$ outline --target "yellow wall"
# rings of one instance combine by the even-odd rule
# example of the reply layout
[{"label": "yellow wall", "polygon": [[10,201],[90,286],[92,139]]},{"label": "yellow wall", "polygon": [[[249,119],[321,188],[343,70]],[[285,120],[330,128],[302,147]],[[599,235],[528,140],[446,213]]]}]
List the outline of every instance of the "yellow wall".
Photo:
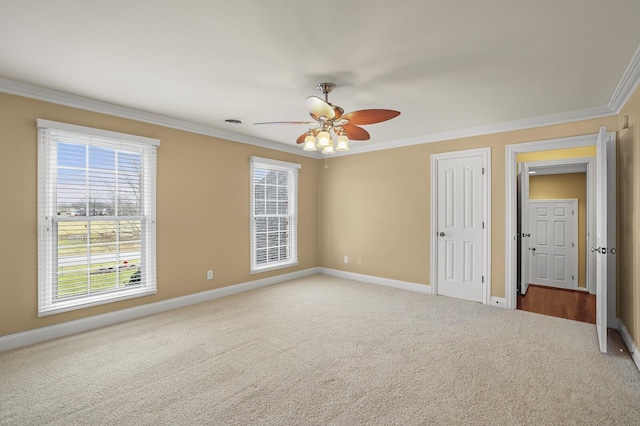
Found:
[{"label": "yellow wall", "polygon": [[[98,314],[317,266],[317,160],[282,152],[114,117],[5,94],[0,94],[0,306],[0,336]],[[37,318],[37,190],[37,118],[40,118],[161,139],[158,155],[157,204],[157,254],[158,294],[40,318]],[[253,275],[249,275],[249,158],[254,155],[303,164],[299,174],[299,266]],[[214,281],[205,280],[207,269],[214,269]]]},{"label": "yellow wall", "polygon": [[516,161],[518,162],[523,162],[542,161],[583,157],[594,156],[596,155],[596,150],[595,146],[586,146],[582,147],[570,148],[524,153],[517,154]]},{"label": "yellow wall", "polygon": [[640,345],[640,197],[638,193],[640,186],[640,86],[621,111],[619,117],[621,123],[625,115],[629,115],[629,124],[628,129],[620,129],[617,151],[617,172],[618,176],[617,189],[617,210],[618,214],[617,231],[617,253],[618,311],[621,321],[628,330],[636,345]]},{"label": "yellow wall", "polygon": [[530,199],[578,199],[578,287],[586,288],[586,181],[586,173],[572,173],[570,174],[544,175],[532,175],[529,177],[530,189]]}]

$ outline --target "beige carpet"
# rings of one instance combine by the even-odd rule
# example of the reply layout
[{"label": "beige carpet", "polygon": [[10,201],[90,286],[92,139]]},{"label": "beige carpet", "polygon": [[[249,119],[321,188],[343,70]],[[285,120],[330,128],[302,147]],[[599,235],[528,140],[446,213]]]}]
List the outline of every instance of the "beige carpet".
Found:
[{"label": "beige carpet", "polygon": [[423,424],[640,424],[640,375],[616,333],[608,341],[613,348],[607,356],[599,353],[593,325],[527,313],[318,275],[0,354],[0,424],[33,425],[111,424],[116,425],[153,424],[189,425],[194,424],[278,424],[282,425]]}]

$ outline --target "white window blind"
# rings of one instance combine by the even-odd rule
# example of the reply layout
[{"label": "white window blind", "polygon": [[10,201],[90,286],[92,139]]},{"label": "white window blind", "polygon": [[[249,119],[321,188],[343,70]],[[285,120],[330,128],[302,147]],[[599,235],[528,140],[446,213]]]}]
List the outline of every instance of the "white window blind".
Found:
[{"label": "white window blind", "polygon": [[38,312],[40,316],[155,293],[156,289],[156,153],[159,140],[38,119],[38,248],[39,277],[38,298]]},{"label": "white window blind", "polygon": [[264,271],[297,265],[298,258],[297,247],[297,209],[298,175],[299,164],[285,162],[257,157],[251,157],[251,218],[250,222],[251,236],[251,273],[256,273]]}]

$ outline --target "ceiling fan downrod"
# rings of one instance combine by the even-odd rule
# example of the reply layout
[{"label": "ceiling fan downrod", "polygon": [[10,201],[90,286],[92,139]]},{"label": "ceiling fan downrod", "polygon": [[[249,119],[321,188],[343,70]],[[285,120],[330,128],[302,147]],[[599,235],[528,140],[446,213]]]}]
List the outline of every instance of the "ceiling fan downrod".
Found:
[{"label": "ceiling fan downrod", "polygon": [[317,85],[317,89],[320,91],[325,95],[325,102],[329,103],[328,102],[328,95],[332,90],[335,86],[335,84],[334,83],[330,83],[324,82],[326,83],[321,83]]}]

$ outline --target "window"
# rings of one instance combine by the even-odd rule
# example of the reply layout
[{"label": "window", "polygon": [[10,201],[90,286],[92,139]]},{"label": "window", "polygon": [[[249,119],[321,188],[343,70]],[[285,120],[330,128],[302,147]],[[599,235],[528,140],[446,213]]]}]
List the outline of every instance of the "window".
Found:
[{"label": "window", "polygon": [[38,120],[38,260],[39,264],[38,311],[40,316],[156,293],[156,220],[156,152],[159,140],[43,120]]},{"label": "window", "polygon": [[256,157],[251,157],[251,273],[255,273],[275,269],[297,265],[297,200],[298,170],[301,166],[296,164]]}]

